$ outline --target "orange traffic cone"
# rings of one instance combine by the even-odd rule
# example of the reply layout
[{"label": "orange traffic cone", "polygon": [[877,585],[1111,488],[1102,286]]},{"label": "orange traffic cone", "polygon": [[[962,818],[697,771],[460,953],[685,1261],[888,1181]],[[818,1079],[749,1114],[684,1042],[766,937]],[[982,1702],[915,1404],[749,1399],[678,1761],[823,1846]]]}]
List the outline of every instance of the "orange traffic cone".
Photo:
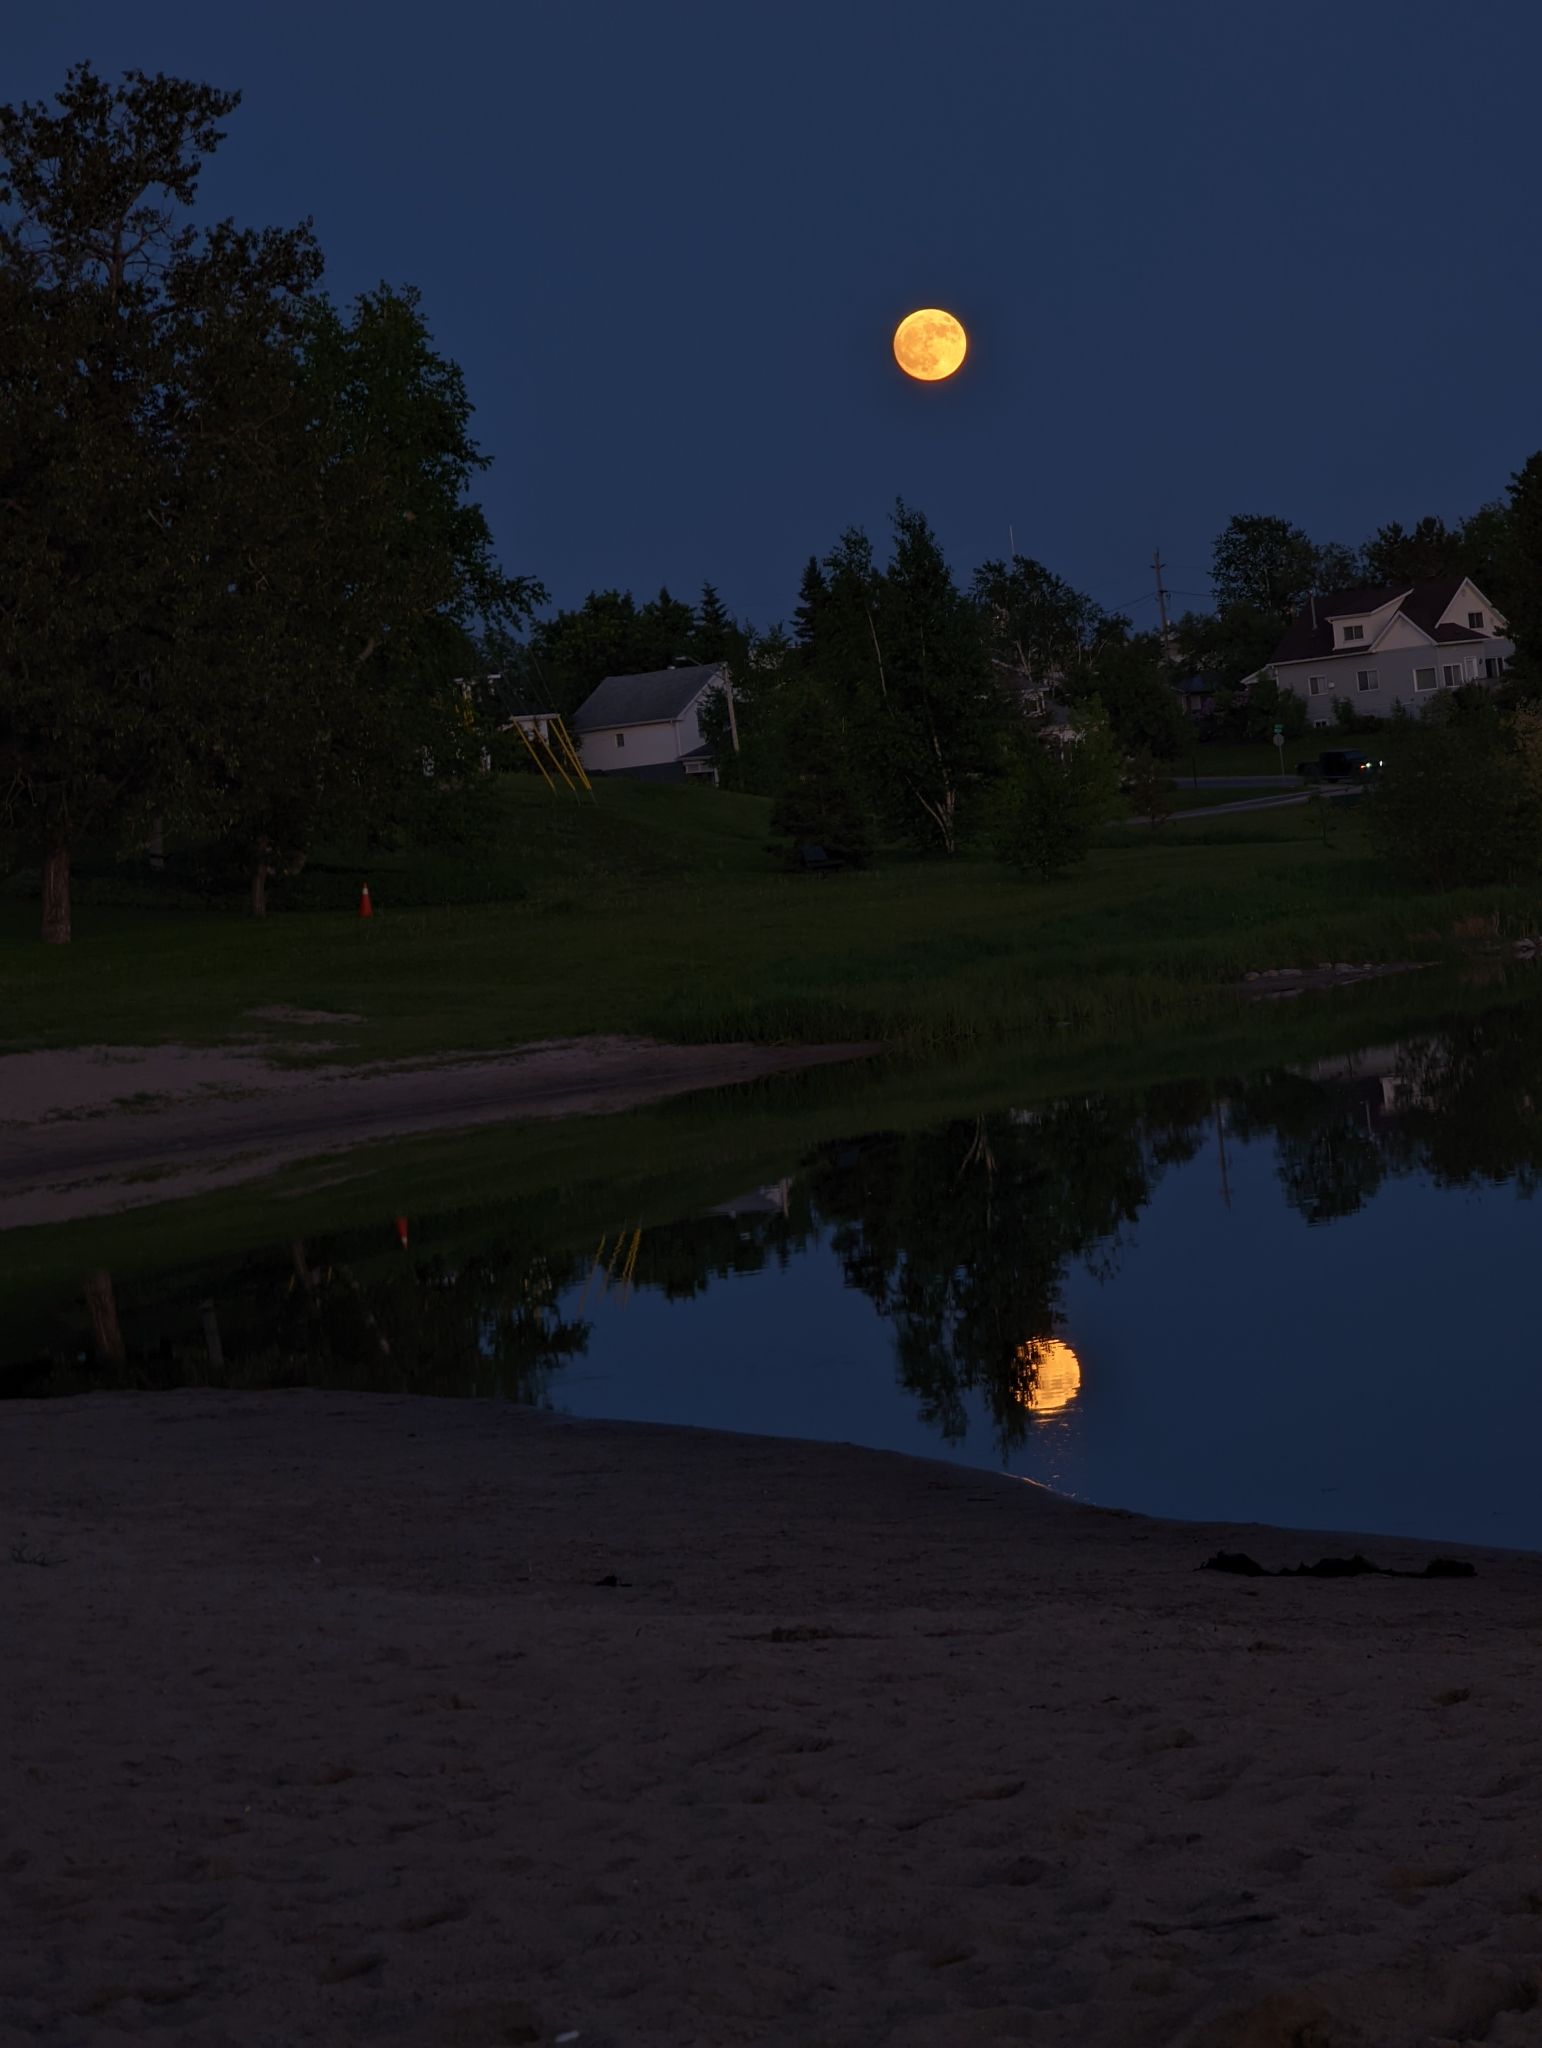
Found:
[{"label": "orange traffic cone", "polygon": [[409,1245],[409,1225],[407,1216],[396,1216],[395,1221],[395,1230],[402,1249],[407,1249]]},{"label": "orange traffic cone", "polygon": [[374,915],[369,886],[366,884],[362,886],[358,910],[358,916],[362,919],[369,919]]}]

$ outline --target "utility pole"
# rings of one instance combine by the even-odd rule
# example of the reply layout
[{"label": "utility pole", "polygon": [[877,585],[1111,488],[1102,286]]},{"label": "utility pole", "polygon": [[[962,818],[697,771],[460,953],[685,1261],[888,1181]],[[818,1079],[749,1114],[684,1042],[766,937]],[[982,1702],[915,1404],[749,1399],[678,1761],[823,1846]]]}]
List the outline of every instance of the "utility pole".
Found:
[{"label": "utility pole", "polygon": [[1158,548],[1154,553],[1153,565],[1156,581],[1156,596],[1158,604],[1163,655],[1164,660],[1171,661],[1170,632],[1167,604],[1167,594],[1162,579],[1163,566]]},{"label": "utility pole", "polygon": [[725,663],[722,670],[731,738],[732,749],[736,755],[740,751],[734,691],[731,671]]}]

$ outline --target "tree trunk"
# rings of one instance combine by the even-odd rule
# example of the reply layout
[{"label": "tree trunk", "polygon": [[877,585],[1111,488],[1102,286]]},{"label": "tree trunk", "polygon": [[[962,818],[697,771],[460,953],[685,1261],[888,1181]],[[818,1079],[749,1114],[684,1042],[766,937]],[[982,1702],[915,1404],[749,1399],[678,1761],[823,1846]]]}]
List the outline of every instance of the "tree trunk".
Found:
[{"label": "tree trunk", "polygon": [[209,1363],[212,1368],[219,1369],[224,1365],[223,1347],[219,1328],[216,1304],[211,1300],[206,1300],[199,1306]]},{"label": "tree trunk", "polygon": [[270,860],[271,849],[264,842],[256,853],[251,873],[251,891],[250,910],[253,918],[264,918],[267,914],[267,881],[273,871]]},{"label": "tree trunk", "polygon": [[165,863],[164,844],[164,821],[158,817],[151,821],[147,849],[150,868],[158,872],[164,870]]},{"label": "tree trunk", "polygon": [[71,938],[70,871],[70,850],[67,844],[49,844],[45,853],[42,874],[42,941],[51,944],[68,944]]},{"label": "tree trunk", "polygon": [[110,1275],[105,1269],[88,1274],[85,1284],[85,1297],[92,1328],[94,1353],[98,1362],[121,1366],[126,1362],[126,1352],[116,1307],[114,1288]]}]

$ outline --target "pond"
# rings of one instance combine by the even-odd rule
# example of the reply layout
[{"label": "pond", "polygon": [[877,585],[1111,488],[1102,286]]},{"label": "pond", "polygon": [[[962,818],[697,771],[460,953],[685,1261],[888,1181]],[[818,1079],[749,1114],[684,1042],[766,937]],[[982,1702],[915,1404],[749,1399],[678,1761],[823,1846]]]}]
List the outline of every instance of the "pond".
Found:
[{"label": "pond", "polygon": [[[704,1198],[594,1179],[583,1203],[537,1187],[404,1223],[377,1212],[313,1233],[125,1279],[96,1269],[59,1288],[37,1318],[12,1322],[2,1387],[15,1395],[106,1385],[321,1384],[520,1397],[573,1414],[839,1440],[1004,1469],[1088,1501],[1148,1512],[1542,1549],[1542,1494],[1533,1472],[1542,1428],[1537,1185],[1542,1165],[1542,1012],[1529,1005],[1405,1039],[1234,1078],[991,1108],[930,1125],[825,1137]],[[718,1176],[733,1171],[730,1120]]]}]

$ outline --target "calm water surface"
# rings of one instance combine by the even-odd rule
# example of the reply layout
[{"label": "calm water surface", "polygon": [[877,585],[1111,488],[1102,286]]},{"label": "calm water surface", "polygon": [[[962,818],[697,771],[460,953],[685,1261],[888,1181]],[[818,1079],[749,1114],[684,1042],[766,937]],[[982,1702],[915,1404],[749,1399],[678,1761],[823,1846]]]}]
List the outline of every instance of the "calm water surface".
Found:
[{"label": "calm water surface", "polygon": [[1012,1471],[1090,1501],[1147,1511],[1542,1548],[1539,1218],[1534,1195],[1542,1162],[1542,1027],[1514,1012],[1429,1038],[1230,1083],[1081,1099],[830,1144],[706,1211],[640,1227],[619,1208],[581,1246],[546,1243],[525,1211],[475,1246],[428,1226],[404,1255],[380,1218],[336,1241],[286,1245],[192,1282],[118,1291],[116,1340],[74,1300],[6,1377],[13,1393],[215,1377],[508,1393],[576,1414],[850,1441]]}]

